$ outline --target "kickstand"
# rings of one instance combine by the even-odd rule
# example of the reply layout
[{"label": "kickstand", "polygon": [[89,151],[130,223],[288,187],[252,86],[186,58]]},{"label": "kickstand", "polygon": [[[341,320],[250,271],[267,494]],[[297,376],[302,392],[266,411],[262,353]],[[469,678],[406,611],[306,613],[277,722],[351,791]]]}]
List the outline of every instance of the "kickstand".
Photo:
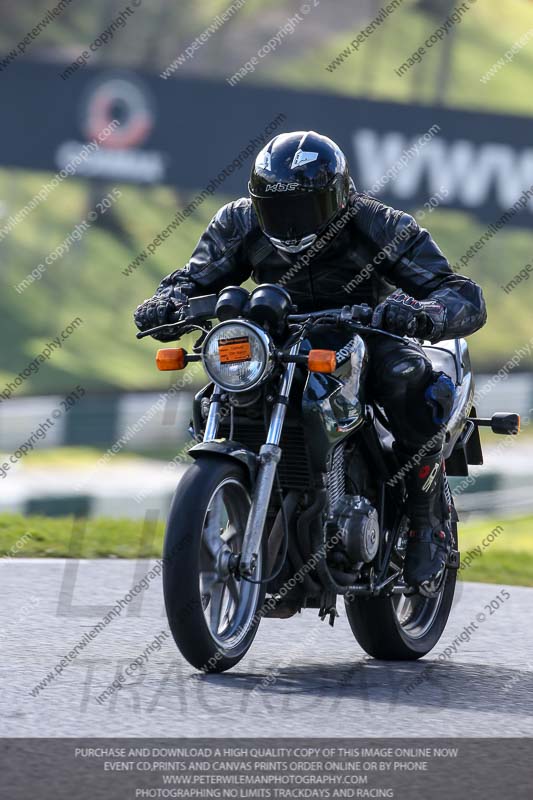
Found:
[{"label": "kickstand", "polygon": [[319,617],[323,622],[329,615],[329,624],[333,628],[335,620],[339,615],[336,608],[336,596],[333,592],[328,592],[323,595],[323,601],[319,613]]}]

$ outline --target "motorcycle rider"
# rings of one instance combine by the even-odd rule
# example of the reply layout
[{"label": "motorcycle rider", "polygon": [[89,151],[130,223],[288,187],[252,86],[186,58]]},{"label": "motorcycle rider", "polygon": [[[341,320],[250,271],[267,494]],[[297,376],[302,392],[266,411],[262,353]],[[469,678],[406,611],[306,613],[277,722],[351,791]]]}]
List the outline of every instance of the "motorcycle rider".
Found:
[{"label": "motorcycle rider", "polygon": [[[486,323],[486,309],[481,289],[474,281],[456,274],[428,232],[409,215],[356,190],[344,154],[332,140],[313,131],[278,134],[259,152],[251,173],[248,198],[241,198],[222,207],[207,226],[186,267],[173,272],[163,279],[154,296],[139,305],[133,318],[142,331],[165,323],[190,296],[216,292],[252,277],[257,283],[278,283],[287,288],[300,313],[364,302],[375,308],[371,324],[395,334],[437,342],[442,339],[470,335]],[[383,336],[365,336],[369,354],[369,380],[374,398],[386,412],[408,491],[411,528],[408,538],[403,576],[408,584],[428,593],[445,568],[452,542],[449,501],[446,496],[443,469],[444,424],[451,414],[454,392],[453,382],[442,373],[436,373],[418,341],[406,343]],[[154,338],[166,341],[165,334],[154,334]]]}]

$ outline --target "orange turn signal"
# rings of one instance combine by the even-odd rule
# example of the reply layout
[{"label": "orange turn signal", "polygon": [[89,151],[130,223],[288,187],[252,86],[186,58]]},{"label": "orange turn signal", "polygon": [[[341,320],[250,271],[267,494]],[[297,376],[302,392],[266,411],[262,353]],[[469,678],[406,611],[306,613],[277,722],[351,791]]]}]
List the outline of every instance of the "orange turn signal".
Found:
[{"label": "orange turn signal", "polygon": [[183,348],[162,348],[157,351],[156,356],[156,361],[157,367],[160,371],[181,370],[186,366],[186,350]]},{"label": "orange turn signal", "polygon": [[336,355],[335,351],[319,349],[313,349],[309,351],[308,360],[308,368],[310,372],[330,373],[334,372],[336,368]]}]

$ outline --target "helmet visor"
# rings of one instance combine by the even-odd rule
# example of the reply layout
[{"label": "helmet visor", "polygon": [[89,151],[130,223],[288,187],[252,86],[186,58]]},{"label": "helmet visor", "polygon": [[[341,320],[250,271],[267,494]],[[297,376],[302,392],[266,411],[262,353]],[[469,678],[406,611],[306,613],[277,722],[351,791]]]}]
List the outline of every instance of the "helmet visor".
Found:
[{"label": "helmet visor", "polygon": [[262,230],[268,237],[284,241],[297,239],[319,232],[335,215],[338,209],[337,193],[333,186],[323,190],[305,193],[277,192],[268,197],[256,195],[250,190],[252,201]]}]

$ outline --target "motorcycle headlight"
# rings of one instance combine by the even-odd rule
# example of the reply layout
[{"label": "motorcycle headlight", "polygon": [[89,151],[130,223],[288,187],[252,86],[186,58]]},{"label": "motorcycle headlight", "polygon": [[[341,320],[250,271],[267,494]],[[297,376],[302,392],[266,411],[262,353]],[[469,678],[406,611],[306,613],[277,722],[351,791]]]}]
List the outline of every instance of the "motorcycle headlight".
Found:
[{"label": "motorcycle headlight", "polygon": [[228,321],[218,325],[207,336],[203,346],[202,357],[205,369],[211,380],[227,391],[241,392],[249,390],[262,381],[271,368],[271,341],[267,334],[260,328],[250,323],[239,321]]}]

